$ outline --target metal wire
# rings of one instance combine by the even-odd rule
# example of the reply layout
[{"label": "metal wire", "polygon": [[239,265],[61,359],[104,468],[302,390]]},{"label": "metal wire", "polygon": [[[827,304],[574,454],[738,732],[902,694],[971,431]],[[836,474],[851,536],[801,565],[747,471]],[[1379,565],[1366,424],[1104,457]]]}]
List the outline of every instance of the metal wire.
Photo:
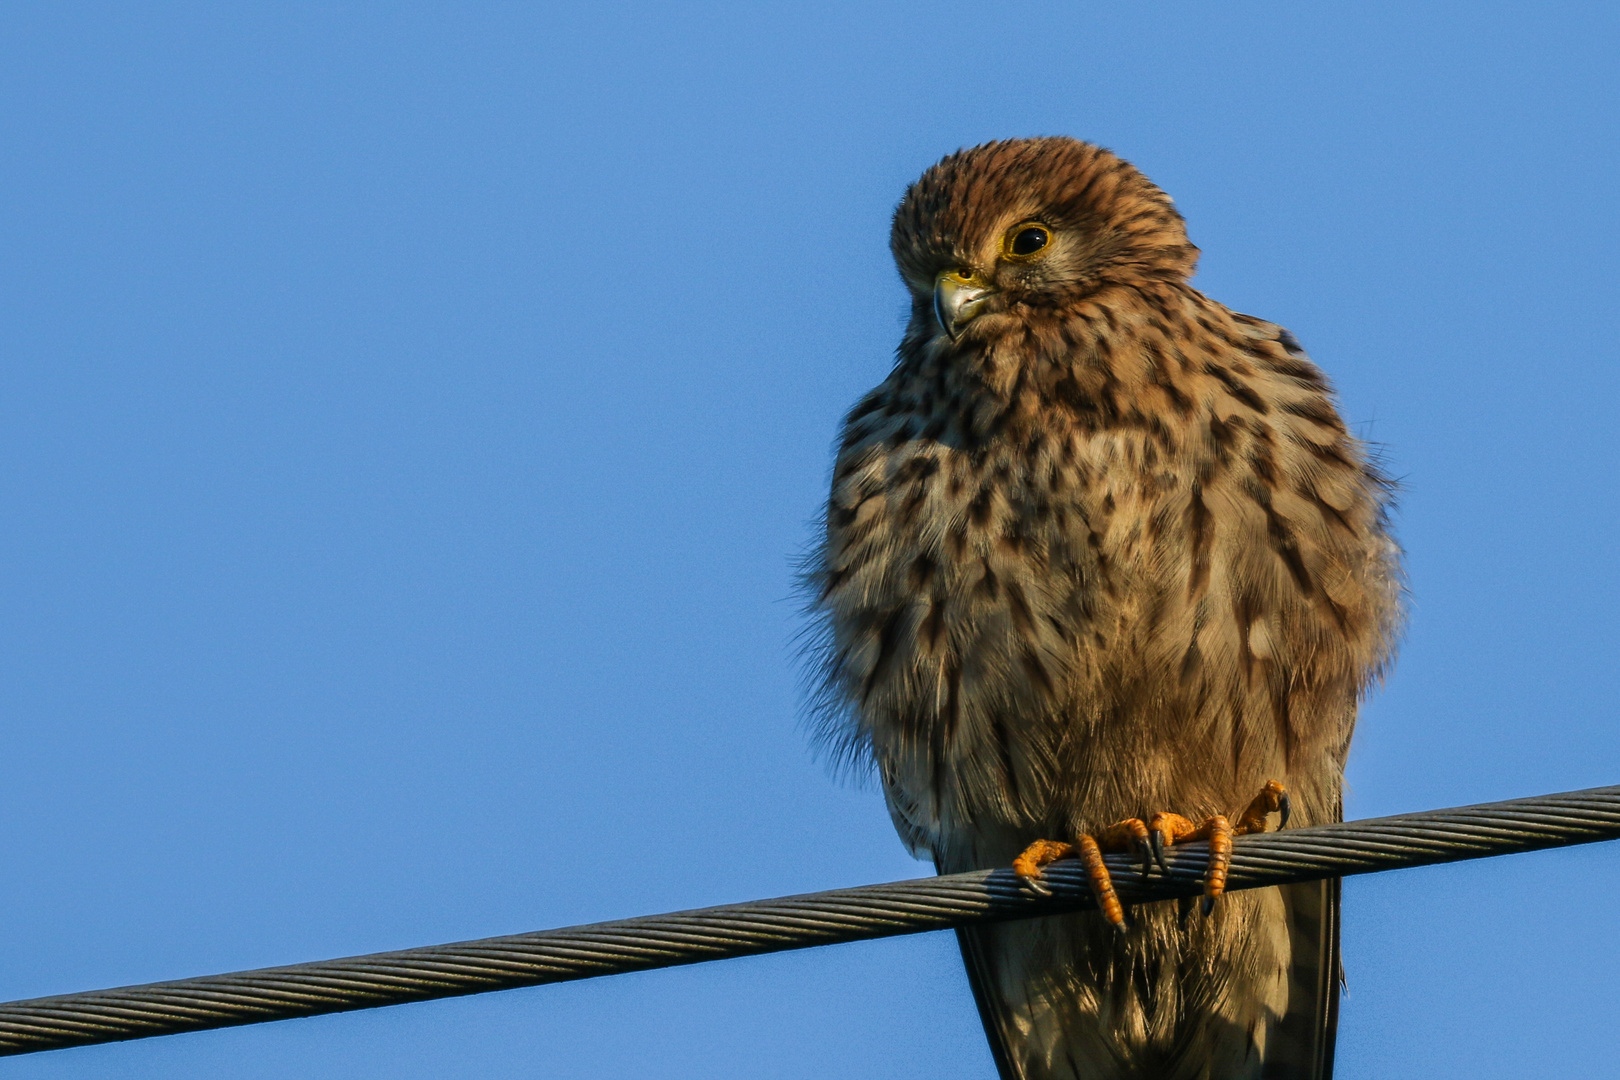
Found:
[{"label": "metal wire", "polygon": [[[1036,896],[1005,869],[876,885],[320,962],[10,1002],[0,1004],[0,1056],[353,1010],[1089,908],[1093,901],[1083,874],[1072,862],[1048,868],[1051,898]],[[1241,837],[1234,844],[1228,888],[1234,890],[1403,868],[1620,838],[1619,786]],[[1109,856],[1119,896],[1129,904],[1198,894],[1207,857],[1203,844],[1186,844],[1169,852],[1169,869],[1145,876],[1136,860]]]}]

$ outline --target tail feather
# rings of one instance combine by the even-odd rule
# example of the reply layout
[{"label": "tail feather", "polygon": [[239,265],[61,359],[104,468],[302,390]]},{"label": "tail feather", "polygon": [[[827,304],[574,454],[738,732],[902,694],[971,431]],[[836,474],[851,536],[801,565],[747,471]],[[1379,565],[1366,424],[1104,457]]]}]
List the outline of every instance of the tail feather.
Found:
[{"label": "tail feather", "polygon": [[[1133,965],[1132,979],[1150,998],[1123,1008],[1110,992],[1083,993],[1079,999],[1047,1008],[1032,1016],[1030,998],[1012,989],[1026,976],[1037,976],[1048,989],[1066,985],[1082,969],[1098,970],[1079,956],[1016,956],[1032,948],[1080,953],[1107,940],[1095,915],[1080,914],[958,930],[958,941],[1000,1080],[1139,1080],[1169,1076],[1219,1080],[1331,1080],[1341,972],[1339,952],[1339,881],[1333,880],[1282,887],[1270,902],[1254,894],[1229,896],[1222,904],[1255,903],[1255,913],[1276,929],[1265,937],[1288,945],[1286,1006],[1282,1014],[1255,1012],[1273,1017],[1261,1032],[1257,1020],[1242,1021],[1243,1007],[1224,1009],[1228,1020],[1181,1025],[1170,1019],[1176,1012],[1203,1012],[1226,984],[1242,995],[1247,979],[1213,985],[1181,975],[1174,988],[1153,982],[1146,969]],[[1140,1055],[1129,1048],[1154,1032],[1162,1051]],[[1281,1006],[1281,973],[1269,984],[1278,987],[1273,1009]],[[1165,1030],[1165,1024],[1183,1029],[1177,1035]]]}]

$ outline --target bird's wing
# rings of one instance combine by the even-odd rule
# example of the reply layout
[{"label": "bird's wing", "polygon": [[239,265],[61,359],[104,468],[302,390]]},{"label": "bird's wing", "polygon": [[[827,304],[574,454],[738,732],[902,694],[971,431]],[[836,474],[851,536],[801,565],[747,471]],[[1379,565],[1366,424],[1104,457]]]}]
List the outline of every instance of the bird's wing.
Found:
[{"label": "bird's wing", "polygon": [[1268,1036],[1263,1075],[1264,1080],[1330,1080],[1332,1074],[1340,988],[1342,977],[1339,936],[1341,882],[1338,878],[1281,887],[1288,918],[1292,948],[1289,1005],[1285,1015]]},{"label": "bird's wing", "polygon": [[997,994],[992,989],[993,983],[987,965],[988,958],[984,953],[984,938],[969,927],[962,927],[956,931],[969,982],[1000,1080],[1025,1080],[1025,1075],[1009,1053],[1008,1036],[1012,1033],[1004,1029],[1004,1024],[1010,1019]]}]

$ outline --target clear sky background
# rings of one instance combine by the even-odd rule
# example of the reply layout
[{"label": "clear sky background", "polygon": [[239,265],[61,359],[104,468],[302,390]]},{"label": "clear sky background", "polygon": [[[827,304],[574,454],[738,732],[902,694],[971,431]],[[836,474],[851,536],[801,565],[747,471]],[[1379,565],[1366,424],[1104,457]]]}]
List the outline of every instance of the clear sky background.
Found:
[{"label": "clear sky background", "polygon": [[[919,875],[872,790],[831,779],[800,732],[792,563],[810,537],[841,412],[886,372],[905,306],[886,248],[888,216],[906,183],[945,152],[996,137],[1066,132],[1114,147],[1175,196],[1205,254],[1196,284],[1220,301],[1290,327],[1339,384],[1344,411],[1405,484],[1398,529],[1410,556],[1414,617],[1397,672],[1365,713],[1351,763],[1351,817],[1620,783],[1616,608],[1620,598],[1620,285],[1620,12],[1605,4],[873,4],[798,5],[6,4],[0,25],[0,997],[26,997],[418,945]],[[993,1071],[950,936],[927,936],[8,1060],[1,1077],[989,1078]],[[1348,882],[1341,1077],[1615,1076],[1611,1015],[1620,1007],[1620,850],[1599,846]]]}]

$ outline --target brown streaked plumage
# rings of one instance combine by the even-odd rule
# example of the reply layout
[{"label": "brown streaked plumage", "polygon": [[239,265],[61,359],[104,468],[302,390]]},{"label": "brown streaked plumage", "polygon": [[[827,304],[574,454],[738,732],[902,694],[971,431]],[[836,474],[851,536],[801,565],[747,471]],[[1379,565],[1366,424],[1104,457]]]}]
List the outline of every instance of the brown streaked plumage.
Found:
[{"label": "brown streaked plumage", "polygon": [[[1300,824],[1339,819],[1343,768],[1358,699],[1387,662],[1399,619],[1399,554],[1386,529],[1388,486],[1338,416],[1327,380],[1285,329],[1226,309],[1187,285],[1198,256],[1170,199],[1125,161],[1086,142],[1052,138],[995,142],[946,157],[911,186],[895,215],[891,247],[913,303],[893,373],[848,414],[837,454],[823,542],[809,572],[821,626],[829,737],[845,752],[874,762],[902,840],[945,872],[1007,866],[1035,840],[1136,837],[1134,820],[1173,810],[1197,822],[1226,814],[1251,828],[1265,816],[1249,802],[1270,780],[1285,784]],[[968,971],[1002,1076],[1011,1080],[1321,1078],[1330,1075],[1337,994],[1337,885],[1332,883],[1227,895],[1206,920],[1166,904],[1138,906],[1120,935],[1099,915],[1064,916],[976,928],[960,935]]]}]

